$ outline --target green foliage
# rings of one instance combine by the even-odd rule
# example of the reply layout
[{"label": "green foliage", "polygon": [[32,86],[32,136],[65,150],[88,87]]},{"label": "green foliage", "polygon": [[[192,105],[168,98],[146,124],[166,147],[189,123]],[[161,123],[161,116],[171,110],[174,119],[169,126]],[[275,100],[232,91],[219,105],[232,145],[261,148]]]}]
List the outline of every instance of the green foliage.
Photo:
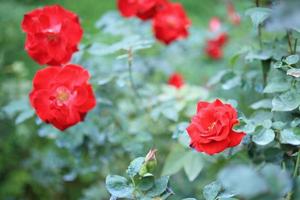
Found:
[{"label": "green foliage", "polygon": [[161,198],[165,199],[172,194],[171,190],[168,188],[169,176],[163,176],[159,178],[155,179],[154,175],[147,171],[144,173],[140,173],[145,163],[146,165],[148,161],[144,157],[140,157],[133,160],[128,167],[127,172],[129,179],[127,179],[121,176],[114,175],[110,175],[106,177],[106,186],[110,194],[115,198],[138,199],[146,199],[157,198],[161,197]]}]

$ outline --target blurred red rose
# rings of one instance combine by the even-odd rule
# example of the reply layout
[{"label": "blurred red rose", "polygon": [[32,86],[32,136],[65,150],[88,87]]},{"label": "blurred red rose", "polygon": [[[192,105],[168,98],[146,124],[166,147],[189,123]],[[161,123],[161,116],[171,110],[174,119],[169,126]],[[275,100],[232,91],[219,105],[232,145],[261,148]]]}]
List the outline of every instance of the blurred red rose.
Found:
[{"label": "blurred red rose", "polygon": [[228,34],[224,32],[220,34],[213,40],[221,47],[222,47],[227,43],[228,39]]},{"label": "blurred red rose", "polygon": [[155,15],[153,22],[153,30],[157,39],[164,43],[168,45],[169,44],[174,41],[178,39],[185,38],[188,36],[188,29],[191,23],[191,22],[187,16],[184,9],[181,4],[177,3],[169,3],[166,7]]},{"label": "blurred red rose", "polygon": [[210,31],[215,32],[220,30],[221,28],[221,22],[219,18],[217,17],[213,17],[210,19],[209,26]]},{"label": "blurred red rose", "polygon": [[37,72],[33,80],[33,89],[29,95],[31,104],[36,111],[37,114],[44,122],[53,124],[57,128],[63,131],[63,130],[84,120],[86,113],[96,106],[96,102],[92,87],[88,82],[90,76],[87,70],[80,66],[71,64],[63,67],[50,66]]},{"label": "blurred red rose", "polygon": [[191,139],[190,146],[194,148],[200,152],[204,152],[210,155],[212,155],[223,151],[227,148],[233,147],[239,145],[245,135],[246,134],[242,132],[238,133],[233,130],[233,126],[239,123],[236,110],[229,104],[224,104],[218,99],[212,103],[206,102],[199,102],[197,106],[197,112],[187,129],[187,131]]},{"label": "blurred red rose", "polygon": [[184,80],[181,74],[177,73],[174,73],[169,77],[168,84],[178,89],[180,89],[184,84]]},{"label": "blurred red rose", "polygon": [[205,48],[205,53],[211,58],[217,60],[222,58],[223,56],[223,46],[227,43],[228,39],[228,37],[227,33],[223,32],[224,33],[220,33],[216,38],[207,40]]},{"label": "blurred red rose", "polygon": [[214,40],[210,40],[208,41],[207,41],[205,49],[205,53],[211,58],[215,60],[221,59],[223,56],[223,51],[221,46]]},{"label": "blurred red rose", "polygon": [[143,20],[147,20],[153,18],[157,12],[163,8],[168,2],[167,0],[118,0],[118,8],[121,14],[125,17],[129,17],[136,16]]},{"label": "blurred red rose", "polygon": [[241,20],[240,17],[240,16],[235,10],[235,8],[232,2],[229,2],[227,6],[227,10],[228,16],[230,22],[235,25],[239,25]]},{"label": "blurred red rose", "polygon": [[56,65],[60,65],[69,62],[73,53],[77,51],[77,46],[81,39],[83,34],[83,31],[80,25],[78,17],[73,13],[69,11],[58,5],[51,6],[46,6],[42,8],[36,9],[26,14],[25,15],[21,25],[23,30],[26,34],[25,50],[29,53],[30,57],[40,64]]}]

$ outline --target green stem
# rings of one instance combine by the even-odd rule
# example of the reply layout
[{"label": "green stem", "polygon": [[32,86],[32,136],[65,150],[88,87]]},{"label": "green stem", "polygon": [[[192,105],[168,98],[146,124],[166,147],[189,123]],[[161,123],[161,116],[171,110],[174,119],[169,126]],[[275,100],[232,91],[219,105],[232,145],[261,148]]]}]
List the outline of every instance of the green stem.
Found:
[{"label": "green stem", "polygon": [[294,48],[294,53],[298,52],[297,51],[297,46],[298,38],[295,39]]},{"label": "green stem", "polygon": [[140,100],[140,96],[137,90],[137,88],[134,82],[132,72],[132,64],[133,56],[131,48],[128,51],[128,66],[129,78],[131,87],[136,97],[137,96]]},{"label": "green stem", "polygon": [[[300,163],[300,149],[299,149],[297,154],[297,158],[293,174],[293,176],[295,179],[298,175]],[[293,195],[292,191],[291,193],[290,191],[285,198],[285,200],[291,200]]]},{"label": "green stem", "polygon": [[299,149],[297,154],[297,158],[295,167],[293,175],[293,177],[297,177],[299,171],[300,161],[300,149]]},{"label": "green stem", "polygon": [[287,32],[288,45],[289,49],[289,53],[292,54],[294,53],[292,45],[292,33],[289,29]]}]

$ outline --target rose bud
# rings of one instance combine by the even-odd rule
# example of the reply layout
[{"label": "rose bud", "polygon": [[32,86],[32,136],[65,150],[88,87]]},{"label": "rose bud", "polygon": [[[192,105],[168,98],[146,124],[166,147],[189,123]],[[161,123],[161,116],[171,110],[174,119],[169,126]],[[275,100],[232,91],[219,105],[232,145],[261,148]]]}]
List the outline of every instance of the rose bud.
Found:
[{"label": "rose bud", "polygon": [[198,102],[197,108],[197,112],[192,119],[187,129],[188,134],[191,140],[190,146],[199,152],[203,152],[212,155],[223,151],[228,148],[234,147],[240,144],[242,140],[246,133],[233,131],[233,127],[239,123],[236,110],[229,104],[224,104],[218,99],[212,103],[206,102]]},{"label": "rose bud", "polygon": [[60,65],[69,62],[74,52],[78,51],[77,46],[82,38],[83,32],[77,15],[69,11],[58,5],[54,5],[52,6],[46,6],[42,8],[36,9],[26,14],[25,15],[21,25],[23,30],[26,34],[25,49],[31,58],[37,62],[42,65],[46,64],[49,65]]}]

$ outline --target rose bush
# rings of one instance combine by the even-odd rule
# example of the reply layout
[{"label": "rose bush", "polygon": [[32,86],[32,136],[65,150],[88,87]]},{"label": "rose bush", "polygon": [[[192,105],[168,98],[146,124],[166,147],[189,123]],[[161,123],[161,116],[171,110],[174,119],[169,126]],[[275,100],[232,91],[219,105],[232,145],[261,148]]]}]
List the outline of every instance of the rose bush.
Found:
[{"label": "rose bush", "polygon": [[[91,5],[89,1],[67,4],[65,0],[60,2],[65,8],[56,5],[57,12],[43,12],[50,7],[38,8],[41,3],[32,4],[24,9],[25,2],[11,1],[3,3],[0,24],[7,26],[4,30],[5,37],[3,52],[3,69],[0,78],[1,131],[0,152],[0,199],[132,199],[155,200],[159,199],[252,200],[299,200],[299,168],[300,164],[299,141],[299,44],[298,1],[208,1],[204,4],[194,1],[184,1],[180,4],[168,0],[166,7],[160,7],[152,15],[155,1],[125,1],[127,12],[136,13],[129,18],[120,10],[119,1],[96,2]],[[30,13],[29,27],[38,19],[39,33],[25,31],[25,37],[42,35],[42,44],[35,40],[35,53],[48,53],[45,63],[56,61],[43,68],[28,59],[25,53],[28,49],[20,51],[8,42],[12,42],[11,25],[6,20],[18,16],[15,24],[17,35],[21,37],[20,25],[24,13]],[[66,29],[61,29],[56,36],[63,39],[50,42],[43,32],[48,30],[48,20],[53,20]],[[205,46],[210,39],[217,41],[214,49],[222,53],[218,60],[208,59]],[[91,26],[93,15],[108,4],[115,10],[105,14]],[[73,26],[85,31],[82,40],[72,40],[73,36],[79,39],[78,31],[69,33]],[[64,51],[70,46],[76,46],[79,51]],[[145,20],[139,16],[141,12],[152,16]],[[44,14],[35,16],[28,10],[33,10]],[[21,47],[26,42],[21,39],[17,46]],[[211,18],[216,16],[220,19],[209,23]],[[53,49],[57,45],[63,48],[57,50],[58,54]],[[68,59],[56,58],[68,54]],[[20,61],[14,61],[20,53]],[[137,11],[136,2],[141,6]]]}]

